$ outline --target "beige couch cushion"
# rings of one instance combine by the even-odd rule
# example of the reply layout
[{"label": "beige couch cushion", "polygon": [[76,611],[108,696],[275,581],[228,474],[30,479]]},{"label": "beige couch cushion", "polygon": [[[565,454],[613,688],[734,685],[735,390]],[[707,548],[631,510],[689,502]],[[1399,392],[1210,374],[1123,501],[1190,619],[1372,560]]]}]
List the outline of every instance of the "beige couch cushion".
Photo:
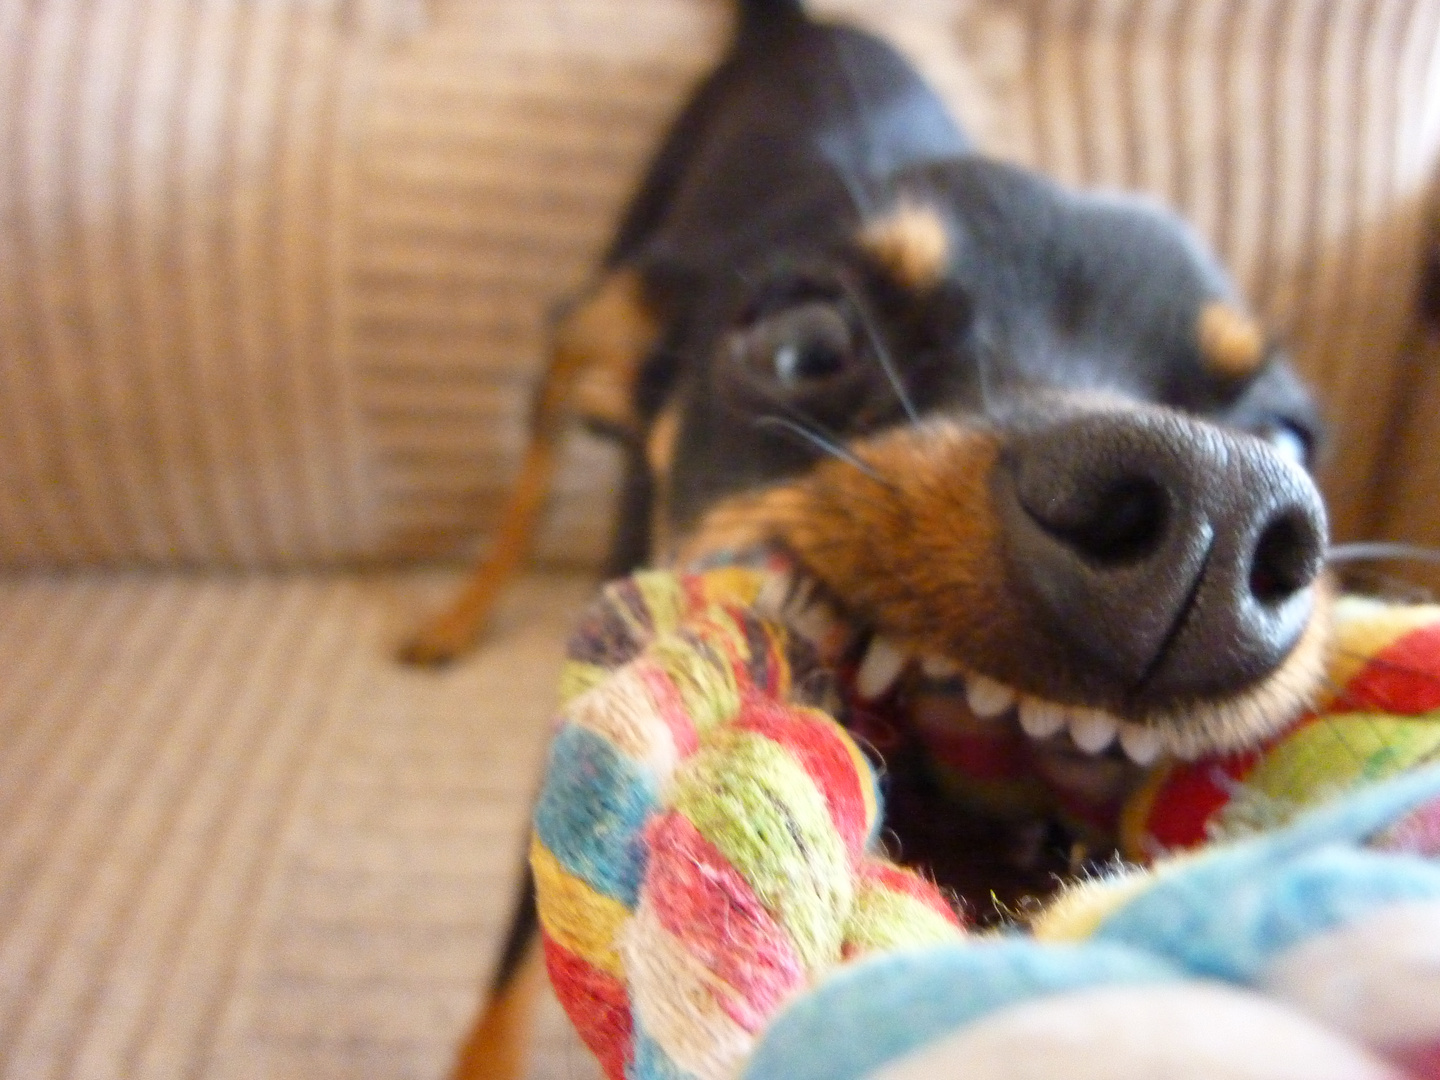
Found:
[{"label": "beige couch cushion", "polygon": [[[0,20],[0,145],[11,148],[0,168],[0,562],[308,563],[449,552],[489,526],[516,456],[547,303],[578,285],[662,123],[727,34],[729,5],[715,0],[131,0],[126,3],[5,5]],[[819,0],[892,36],[933,78],[987,149],[1080,183],[1141,188],[1180,207],[1217,245],[1257,303],[1290,333],[1304,367],[1325,390],[1341,448],[1327,476],[1341,532],[1360,532],[1378,513],[1371,493],[1402,386],[1396,358],[1409,336],[1421,226],[1436,162],[1436,0],[1186,0]],[[575,450],[550,522],[549,553],[591,559],[602,544],[614,473],[591,446]]]},{"label": "beige couch cushion", "polygon": [[[574,578],[530,579],[510,598],[486,650],[466,666],[440,676],[397,668],[388,654],[414,595],[443,593],[452,577],[415,575],[201,578],[136,574],[0,577],[0,885],[0,1076],[7,1080],[137,1080],[186,1077],[222,1080],[440,1077],[470,1020],[509,914],[525,818],[546,734],[561,640],[592,583]],[[585,1053],[555,1026],[541,1076],[585,1077]]]}]

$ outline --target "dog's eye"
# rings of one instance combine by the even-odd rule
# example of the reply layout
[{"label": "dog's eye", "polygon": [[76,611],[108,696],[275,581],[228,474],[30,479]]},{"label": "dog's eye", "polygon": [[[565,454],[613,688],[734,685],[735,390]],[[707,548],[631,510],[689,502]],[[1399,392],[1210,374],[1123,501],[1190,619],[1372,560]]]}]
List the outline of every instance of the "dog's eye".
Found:
[{"label": "dog's eye", "polygon": [[805,381],[824,379],[837,374],[843,369],[846,359],[844,351],[825,339],[783,343],[776,348],[773,355],[774,374],[782,384],[793,386]]},{"label": "dog's eye", "polygon": [[1307,434],[1295,425],[1283,420],[1277,420],[1260,434],[1276,452],[1304,468],[1309,466],[1312,452],[1311,441]]},{"label": "dog's eye", "polygon": [[854,331],[844,313],[831,303],[811,301],[778,311],[753,324],[740,333],[733,343],[737,358],[752,376],[776,384],[788,391],[800,390],[832,381],[850,370],[854,354]]}]

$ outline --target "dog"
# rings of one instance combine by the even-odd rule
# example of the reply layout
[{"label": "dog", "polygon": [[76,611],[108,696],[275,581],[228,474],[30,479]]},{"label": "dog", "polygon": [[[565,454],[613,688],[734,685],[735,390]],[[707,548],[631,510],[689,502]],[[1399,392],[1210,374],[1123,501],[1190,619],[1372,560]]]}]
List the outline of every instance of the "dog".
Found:
[{"label": "dog", "polygon": [[[1298,714],[1321,681],[1328,597],[1326,512],[1309,472],[1321,437],[1315,406],[1280,347],[1246,311],[1222,269],[1174,215],[1139,201],[1075,192],[975,152],[926,83],[890,47],[856,29],[813,20],[796,0],[740,0],[733,46],[680,113],[621,223],[592,289],[558,317],[551,363],[536,399],[532,443],[492,556],[451,611],[409,646],[411,660],[441,661],[471,642],[495,593],[522,558],[549,483],[558,438],[576,416],[615,436],[625,451],[622,505],[609,569],[618,575],[650,561],[682,563],[757,546],[782,547],[856,628],[847,720],[876,703],[925,715],[927,726],[989,733],[1024,746],[1034,772],[1061,796],[1103,801],[1139,783],[1154,760],[1251,747]],[[906,860],[924,862],[967,895],[1042,888],[1067,837],[1045,815],[1017,830],[1016,815],[942,811],[909,772],[904,747],[889,755],[891,826]],[[489,1007],[462,1054],[459,1078],[518,1076],[526,994],[536,984],[534,892],[526,882]],[[1015,836],[1029,836],[1030,855],[1018,858]]]}]

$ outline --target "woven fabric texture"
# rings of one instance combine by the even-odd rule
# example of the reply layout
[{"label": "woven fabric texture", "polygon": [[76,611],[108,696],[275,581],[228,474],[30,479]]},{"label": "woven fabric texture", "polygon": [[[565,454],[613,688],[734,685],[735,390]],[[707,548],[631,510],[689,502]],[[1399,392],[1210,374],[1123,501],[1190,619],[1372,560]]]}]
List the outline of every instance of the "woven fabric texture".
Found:
[{"label": "woven fabric texture", "polygon": [[[539,772],[565,633],[594,584],[575,578],[530,578],[506,604],[486,652],[442,677],[394,666],[389,649],[413,616],[414,597],[443,595],[454,575],[220,577],[138,574],[14,575],[0,583],[0,900],[0,1078],[7,1080],[318,1080],[441,1077],[479,1004],[485,972],[498,954],[524,852],[524,823]],[[535,1076],[574,1079],[592,1074],[588,1056],[557,1019],[542,1044]]]},{"label": "woven fabric texture", "polygon": [[[294,564],[452,553],[490,527],[522,440],[525,395],[541,358],[546,306],[579,284],[666,118],[724,42],[730,13],[716,0],[169,0],[5,0],[0,10],[0,372],[0,563]],[[1340,534],[1356,534],[1380,517],[1378,476],[1407,387],[1399,356],[1414,332],[1413,297],[1437,150],[1437,0],[894,0],[816,0],[819,11],[850,16],[892,38],[928,73],[985,149],[1080,184],[1144,190],[1176,206],[1212,240],[1255,302],[1285,332],[1326,397],[1337,439],[1327,478]],[[607,455],[584,443],[574,446],[545,535],[550,555],[591,560],[602,546],[615,472]]]}]

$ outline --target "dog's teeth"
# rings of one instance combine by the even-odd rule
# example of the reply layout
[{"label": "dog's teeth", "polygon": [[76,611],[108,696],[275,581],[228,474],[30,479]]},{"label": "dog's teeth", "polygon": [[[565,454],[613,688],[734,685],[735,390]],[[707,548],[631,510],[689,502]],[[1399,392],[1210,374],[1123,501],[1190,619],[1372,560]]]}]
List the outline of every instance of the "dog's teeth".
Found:
[{"label": "dog's teeth", "polygon": [[754,608],[760,614],[771,617],[782,618],[795,586],[795,578],[787,573],[773,573],[765,576],[754,602]]},{"label": "dog's teeth", "polygon": [[788,615],[788,623],[812,644],[818,645],[826,640],[835,628],[836,620],[830,611],[822,604],[816,604]]},{"label": "dog's teeth", "polygon": [[1019,722],[1022,729],[1032,739],[1041,740],[1051,737],[1064,728],[1066,721],[1065,711],[1059,706],[1053,703],[1028,697],[1021,700],[1019,707]]},{"label": "dog's teeth", "polygon": [[1069,720],[1069,728],[1072,741],[1082,750],[1091,754],[1096,754],[1107,748],[1115,739],[1118,729],[1118,721],[1111,715],[1102,711],[1093,709],[1074,709]]},{"label": "dog's teeth", "polygon": [[1203,748],[1197,741],[1187,741],[1171,748],[1176,757],[1185,762],[1194,762],[1202,756]]},{"label": "dog's teeth", "polygon": [[836,632],[838,621],[832,609],[817,592],[812,578],[783,572],[767,574],[755,598],[754,607],[758,613],[784,622],[813,644],[820,646]]},{"label": "dog's teeth", "polygon": [[979,718],[993,718],[1003,713],[1014,705],[1017,697],[1016,692],[1004,685],[983,675],[973,674],[966,679],[966,700],[972,712]]},{"label": "dog's teeth", "polygon": [[1121,746],[1130,759],[1138,765],[1147,766],[1153,763],[1159,756],[1162,749],[1162,738],[1153,728],[1123,722],[1120,726],[1119,738]]},{"label": "dog's teeth", "polygon": [[874,700],[883,696],[893,685],[905,667],[907,656],[898,646],[884,637],[876,636],[872,641],[856,675],[856,689],[864,700]]},{"label": "dog's teeth", "polygon": [[952,678],[960,674],[961,668],[957,663],[945,657],[932,654],[922,657],[920,662],[923,673],[931,679],[940,680]]}]

